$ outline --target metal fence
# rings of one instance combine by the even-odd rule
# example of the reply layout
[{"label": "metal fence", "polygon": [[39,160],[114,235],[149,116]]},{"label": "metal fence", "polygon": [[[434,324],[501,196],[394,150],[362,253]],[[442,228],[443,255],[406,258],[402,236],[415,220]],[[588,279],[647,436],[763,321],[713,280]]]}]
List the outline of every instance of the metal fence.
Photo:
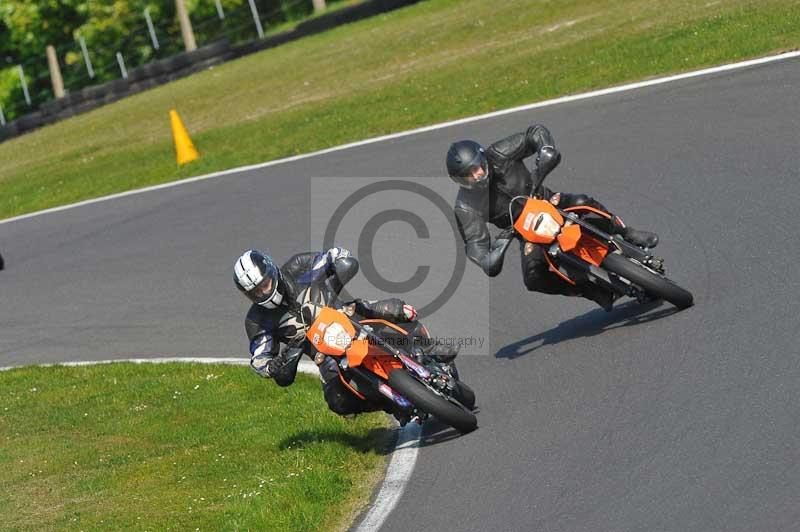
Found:
[{"label": "metal fence", "polygon": [[[65,92],[69,94],[91,86],[114,80],[129,79],[131,73],[146,65],[180,55],[185,50],[178,19],[160,20],[146,9],[140,14],[141,24],[130,30],[124,38],[115,42],[107,42],[95,36],[93,45],[87,46],[85,39],[78,33],[74,42],[54,47],[60,68]],[[202,0],[206,7],[204,16],[192,15],[192,27],[199,47],[217,42],[226,42],[232,46],[255,41],[278,31],[288,23],[301,20],[313,13],[312,0],[281,0],[278,5],[267,0],[248,0],[234,8],[224,8],[220,0]],[[0,71],[19,79],[18,85],[0,104],[0,126],[39,109],[55,99],[45,51],[39,57],[20,64],[0,65]],[[328,4],[334,4],[338,0],[328,0]]]}]

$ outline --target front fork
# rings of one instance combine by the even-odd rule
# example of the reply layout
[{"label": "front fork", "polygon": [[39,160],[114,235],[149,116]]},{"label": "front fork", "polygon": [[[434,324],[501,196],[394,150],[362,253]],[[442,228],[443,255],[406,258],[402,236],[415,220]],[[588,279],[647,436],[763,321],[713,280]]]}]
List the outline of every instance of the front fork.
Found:
[{"label": "front fork", "polygon": [[552,244],[548,252],[551,256],[558,260],[559,264],[566,266],[567,268],[576,270],[584,275],[591,282],[602,286],[612,291],[617,294],[635,298],[640,302],[648,301],[645,293],[636,287],[603,269],[586,262],[568,253],[564,253],[557,244]]}]

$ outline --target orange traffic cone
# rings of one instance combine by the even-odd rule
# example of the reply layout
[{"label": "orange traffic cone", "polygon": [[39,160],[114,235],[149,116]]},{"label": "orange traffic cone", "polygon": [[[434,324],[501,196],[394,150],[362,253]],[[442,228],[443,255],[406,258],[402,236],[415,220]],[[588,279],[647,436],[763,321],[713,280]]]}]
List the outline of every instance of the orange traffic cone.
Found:
[{"label": "orange traffic cone", "polygon": [[177,163],[180,165],[186,164],[199,158],[199,153],[192,142],[184,125],[176,110],[169,110],[171,126],[176,152]]}]

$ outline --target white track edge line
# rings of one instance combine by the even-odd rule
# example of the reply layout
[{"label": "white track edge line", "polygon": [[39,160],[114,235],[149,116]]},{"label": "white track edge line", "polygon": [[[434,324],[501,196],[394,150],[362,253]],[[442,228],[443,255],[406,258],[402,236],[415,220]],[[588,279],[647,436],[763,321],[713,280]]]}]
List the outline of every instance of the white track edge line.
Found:
[{"label": "white track edge line", "polygon": [[409,423],[399,432],[391,460],[387,468],[382,485],[373,503],[359,524],[353,531],[358,532],[375,532],[379,529],[398,503],[412,474],[416,462],[419,445],[419,439],[422,428],[418,423]]},{"label": "white track edge line", "polygon": [[[0,371],[4,371],[34,366],[39,367],[69,366],[73,367],[90,365],[109,364],[123,362],[140,364],[147,363],[169,363],[173,362],[211,364],[249,365],[250,359],[246,358],[199,357],[165,357],[163,358],[141,358],[113,359],[93,361],[83,361],[59,362],[36,364],[27,364],[15,366],[0,367]],[[298,367],[298,371],[309,374],[319,374],[317,367],[312,361],[304,360],[300,360]]]},{"label": "white track edge line", "polygon": [[493,112],[440,123],[336,146],[308,153],[251,165],[247,165],[172,182],[128,191],[43,210],[6,219],[0,221],[0,225],[33,217],[142,193],[163,189],[248,171],[265,168],[339,151],[431,131],[519,112],[648,87],[680,80],[800,57],[800,50],[780,54],[683,73],[584,93],[557,98],[510,108]]}]

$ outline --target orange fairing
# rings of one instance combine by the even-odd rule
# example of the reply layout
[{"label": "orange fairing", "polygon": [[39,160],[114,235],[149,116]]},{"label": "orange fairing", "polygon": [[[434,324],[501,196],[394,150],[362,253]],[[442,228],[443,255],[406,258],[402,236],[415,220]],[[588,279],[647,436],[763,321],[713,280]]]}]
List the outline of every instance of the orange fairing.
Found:
[{"label": "orange fairing", "polygon": [[514,226],[517,232],[521,235],[528,241],[537,244],[548,244],[552,243],[564,223],[564,219],[555,207],[547,201],[534,199],[527,199],[524,207]]},{"label": "orange fairing", "polygon": [[[394,369],[403,368],[402,363],[393,356],[386,353],[379,345],[368,344],[368,353],[358,362],[364,367],[381,378],[388,380],[390,374]],[[358,322],[361,324],[378,324],[386,326],[404,335],[408,334],[406,330],[394,323],[381,319],[365,319]],[[348,352],[348,360],[351,366],[355,365],[350,360],[350,353]],[[424,333],[427,334],[427,329]]]},{"label": "orange fairing", "polygon": [[364,359],[367,355],[369,351],[369,342],[365,339],[359,340],[353,340],[351,347],[347,351],[347,355],[348,365],[351,367],[355,367],[361,365]]},{"label": "orange fairing", "polygon": [[367,369],[376,375],[388,381],[390,373],[396,369],[404,368],[402,363],[391,355],[384,354],[378,347],[370,346],[370,352],[369,356],[365,357],[362,363],[363,367]]},{"label": "orange fairing", "polygon": [[[558,238],[559,243],[563,251],[569,251],[574,255],[596,266],[600,265],[608,252],[608,248],[606,244],[590,236],[581,233],[577,224],[564,228]],[[606,212],[596,208],[587,206],[574,206],[564,210],[570,212],[583,211],[590,212],[606,218],[611,219],[613,216]],[[573,233],[578,234],[576,239]]]},{"label": "orange fairing", "polygon": [[306,333],[306,338],[310,341],[317,351],[327,355],[342,356],[350,346],[355,333],[355,328],[346,316],[341,312],[329,307],[324,307]]},{"label": "orange fairing", "polygon": [[583,235],[575,248],[571,253],[596,266],[600,266],[608,252],[608,248],[606,244],[594,238],[587,235]]},{"label": "orange fairing", "polygon": [[575,248],[581,238],[581,230],[579,225],[570,225],[563,227],[557,238],[560,247],[563,251],[567,252]]}]

